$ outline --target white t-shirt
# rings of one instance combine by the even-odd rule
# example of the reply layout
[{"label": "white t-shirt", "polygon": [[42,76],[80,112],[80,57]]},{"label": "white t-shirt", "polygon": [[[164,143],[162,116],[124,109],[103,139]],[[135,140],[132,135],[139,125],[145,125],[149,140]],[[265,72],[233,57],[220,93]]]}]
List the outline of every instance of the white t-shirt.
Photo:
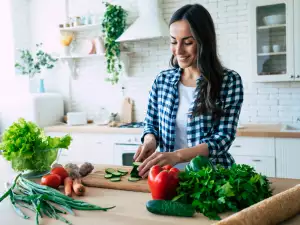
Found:
[{"label": "white t-shirt", "polygon": [[[175,135],[176,133],[175,144],[174,149],[175,151],[182,148],[186,148],[188,147],[187,142],[187,116],[189,108],[191,104],[194,99],[194,93],[196,88],[194,87],[190,87],[184,86],[180,81],[179,83],[178,89],[179,91],[179,106],[176,118]],[[180,163],[175,166],[179,169],[184,169],[184,166],[188,163]]]}]

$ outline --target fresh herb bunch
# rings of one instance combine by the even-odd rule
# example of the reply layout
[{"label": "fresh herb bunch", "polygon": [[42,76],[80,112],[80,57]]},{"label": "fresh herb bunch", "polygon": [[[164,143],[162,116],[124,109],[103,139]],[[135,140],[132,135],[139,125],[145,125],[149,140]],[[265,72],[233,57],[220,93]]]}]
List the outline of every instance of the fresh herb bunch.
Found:
[{"label": "fresh herb bunch", "polygon": [[15,171],[22,171],[26,170],[39,171],[44,171],[50,169],[51,164],[56,160],[58,149],[67,149],[71,142],[71,138],[68,134],[62,137],[55,137],[45,136],[43,130],[34,123],[26,120],[24,118],[20,118],[19,120],[15,122],[3,133],[3,137],[2,142],[0,145],[0,149],[3,150],[3,157],[8,161],[12,161],[12,166]]},{"label": "fresh herb bunch", "polygon": [[234,164],[230,169],[226,169],[219,165],[214,169],[208,166],[197,172],[192,171],[180,173],[180,182],[177,191],[177,195],[173,200],[188,204],[192,204],[196,210],[211,219],[219,220],[221,219],[218,214],[229,211],[235,212],[250,206],[271,196],[272,196],[272,191],[270,187],[270,183],[266,176],[256,173],[253,167],[243,164]]},{"label": "fresh herb bunch", "polygon": [[127,12],[120,6],[111,4],[106,2],[105,5],[106,9],[102,23],[102,30],[104,35],[105,53],[106,60],[107,66],[107,71],[111,77],[105,79],[113,84],[118,83],[119,79],[119,75],[122,69],[122,66],[119,59],[120,55],[120,43],[115,41],[124,31],[126,26],[126,22]]},{"label": "fresh herb bunch", "polygon": [[15,68],[19,70],[22,75],[29,75],[30,78],[34,77],[37,74],[41,73],[41,69],[43,68],[52,69],[54,66],[57,59],[55,59],[49,54],[45,52],[41,49],[42,43],[38,44],[36,44],[37,49],[35,53],[34,53],[27,49],[20,49],[19,52],[21,53],[20,58],[23,62],[22,63],[18,62],[15,63]]}]

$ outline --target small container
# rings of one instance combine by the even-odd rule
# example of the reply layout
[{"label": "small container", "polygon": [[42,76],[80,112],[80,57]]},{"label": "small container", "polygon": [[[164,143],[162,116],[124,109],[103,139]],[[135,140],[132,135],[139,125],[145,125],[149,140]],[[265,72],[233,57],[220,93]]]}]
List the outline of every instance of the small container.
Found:
[{"label": "small container", "polygon": [[262,46],[262,52],[265,53],[269,53],[270,51],[270,46],[269,45],[266,45]]},{"label": "small container", "polygon": [[281,45],[275,44],[272,46],[273,52],[280,52],[281,49],[280,46]]},{"label": "small container", "polygon": [[74,26],[80,26],[81,24],[81,17],[75,17],[74,22]]}]

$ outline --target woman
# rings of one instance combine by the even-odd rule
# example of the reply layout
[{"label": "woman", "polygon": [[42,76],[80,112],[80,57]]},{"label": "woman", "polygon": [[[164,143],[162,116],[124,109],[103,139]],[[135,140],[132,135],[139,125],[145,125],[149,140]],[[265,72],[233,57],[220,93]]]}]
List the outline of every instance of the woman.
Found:
[{"label": "woman", "polygon": [[[202,6],[198,4],[188,4],[176,11],[171,18],[169,26],[170,30],[170,43],[172,54],[170,62],[173,68],[161,72],[156,78],[151,89],[145,121],[144,132],[141,139],[143,144],[139,147],[134,157],[135,161],[143,162],[139,168],[139,174],[143,177],[147,176],[150,168],[154,165],[177,165],[188,162],[198,155],[207,156],[214,165],[220,164],[228,169],[235,161],[228,151],[235,137],[239,117],[243,100],[243,85],[240,75],[234,71],[223,67],[217,55],[216,35],[213,21],[208,11]],[[155,151],[158,146],[160,151]]]}]

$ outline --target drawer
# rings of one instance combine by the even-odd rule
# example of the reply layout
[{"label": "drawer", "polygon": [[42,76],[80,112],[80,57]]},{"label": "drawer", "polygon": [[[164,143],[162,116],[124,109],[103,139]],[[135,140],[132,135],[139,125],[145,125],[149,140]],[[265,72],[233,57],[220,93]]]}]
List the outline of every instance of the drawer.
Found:
[{"label": "drawer", "polygon": [[273,138],[256,138],[246,137],[237,137],[232,144],[228,152],[234,155],[256,156],[275,156],[275,139]]},{"label": "drawer", "polygon": [[137,144],[137,145],[141,144],[141,135],[129,134],[123,134],[121,135],[115,135],[114,137],[114,141],[112,142],[119,144]]},{"label": "drawer", "polygon": [[236,164],[246,164],[253,167],[257,173],[260,173],[269,177],[275,177],[276,166],[275,165],[275,157],[257,156],[247,156],[233,155],[234,158],[236,162]]}]

